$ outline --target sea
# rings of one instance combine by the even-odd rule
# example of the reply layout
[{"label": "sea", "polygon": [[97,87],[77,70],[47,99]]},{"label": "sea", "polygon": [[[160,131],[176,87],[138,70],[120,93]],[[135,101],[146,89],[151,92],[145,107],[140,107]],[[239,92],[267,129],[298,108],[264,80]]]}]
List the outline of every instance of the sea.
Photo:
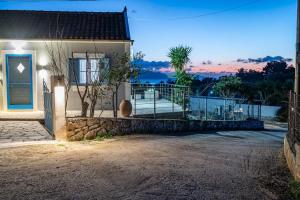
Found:
[{"label": "sea", "polygon": [[[139,79],[138,82],[141,83],[145,84],[146,83],[152,84],[167,83],[169,80],[169,82],[171,81],[175,81],[175,78],[167,78],[165,79]],[[131,80],[132,84],[133,83],[137,82],[135,80]]]}]

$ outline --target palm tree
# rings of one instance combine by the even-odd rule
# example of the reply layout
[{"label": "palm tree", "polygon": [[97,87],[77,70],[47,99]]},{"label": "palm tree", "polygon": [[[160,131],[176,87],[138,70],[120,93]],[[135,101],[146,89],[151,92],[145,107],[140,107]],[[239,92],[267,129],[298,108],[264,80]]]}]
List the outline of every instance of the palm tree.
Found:
[{"label": "palm tree", "polygon": [[192,48],[187,46],[185,46],[179,45],[181,46],[174,47],[170,49],[168,56],[171,60],[171,63],[172,65],[175,69],[177,73],[183,72],[184,71],[184,67],[190,60],[190,58],[189,57],[192,51]]},{"label": "palm tree", "polygon": [[[184,70],[185,65],[189,63],[190,62],[190,58],[189,58],[192,51],[192,48],[187,46],[179,45],[181,46],[174,47],[170,49],[168,56],[171,60],[171,65],[175,68],[176,74],[176,85],[188,86],[189,87],[191,86],[193,78],[190,74],[186,73],[185,68]],[[186,97],[186,92],[189,92],[189,90],[186,91],[186,87],[183,91],[182,88],[174,88],[172,92],[174,97],[173,101],[183,106],[184,111],[186,107],[187,109],[188,101],[189,101]]]}]

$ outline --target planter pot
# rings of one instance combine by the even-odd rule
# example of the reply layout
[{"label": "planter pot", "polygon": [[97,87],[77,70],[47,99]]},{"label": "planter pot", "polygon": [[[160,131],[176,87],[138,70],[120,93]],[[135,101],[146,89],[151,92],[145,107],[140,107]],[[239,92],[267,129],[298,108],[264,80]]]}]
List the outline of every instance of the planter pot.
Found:
[{"label": "planter pot", "polygon": [[132,105],[130,101],[126,100],[122,100],[120,104],[120,112],[123,117],[129,117],[131,115],[132,111]]}]

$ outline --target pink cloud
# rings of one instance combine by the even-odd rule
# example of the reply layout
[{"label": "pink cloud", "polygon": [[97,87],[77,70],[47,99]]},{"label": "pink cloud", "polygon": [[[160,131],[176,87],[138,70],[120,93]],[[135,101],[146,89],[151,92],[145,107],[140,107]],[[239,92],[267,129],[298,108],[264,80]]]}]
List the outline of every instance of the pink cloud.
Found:
[{"label": "pink cloud", "polygon": [[170,67],[168,68],[160,68],[159,71],[163,73],[168,73],[175,72],[175,69]]},{"label": "pink cloud", "polygon": [[267,63],[258,63],[260,64],[254,63],[239,63],[233,62],[231,63],[224,63],[220,65],[201,65],[195,66],[191,68],[191,72],[195,73],[204,72],[216,72],[214,73],[227,72],[235,73],[241,68],[243,68],[247,70],[252,69],[252,70],[261,71],[266,64]]},{"label": "pink cloud", "polygon": [[[248,70],[253,69],[251,70],[261,71],[265,67],[267,63],[251,63],[231,62],[227,62],[229,63],[215,64],[201,64],[194,66],[186,67],[186,70],[191,73],[201,73],[206,72],[219,73],[224,72],[235,73],[241,68]],[[176,71],[171,67],[167,67],[169,68],[160,68],[159,71],[163,73],[167,73],[174,72]],[[288,64],[292,64],[294,63],[290,63]]]},{"label": "pink cloud", "polygon": [[[186,70],[192,73],[211,72],[215,73],[226,72],[235,73],[241,68],[243,68],[247,70],[252,69],[252,70],[261,71],[266,64],[267,63],[262,63],[256,64],[258,63],[242,63],[233,62],[229,63],[224,63],[219,65],[215,65],[213,64],[209,65],[205,64],[206,65],[201,64],[196,66],[187,67]],[[172,68],[170,67],[168,68],[162,68],[158,71],[165,73],[173,72],[176,71]]]}]

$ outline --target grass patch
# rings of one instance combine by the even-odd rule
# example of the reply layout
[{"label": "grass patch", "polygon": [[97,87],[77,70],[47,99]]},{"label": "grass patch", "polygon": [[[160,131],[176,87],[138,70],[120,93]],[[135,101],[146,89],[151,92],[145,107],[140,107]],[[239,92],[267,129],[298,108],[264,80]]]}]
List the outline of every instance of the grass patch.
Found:
[{"label": "grass patch", "polygon": [[94,140],[99,141],[103,141],[105,139],[109,139],[113,138],[113,134],[109,131],[105,133],[97,133],[96,139]]},{"label": "grass patch", "polygon": [[103,136],[97,135],[95,139],[97,141],[103,141],[105,139],[102,137]]},{"label": "grass patch", "polygon": [[300,199],[300,182],[295,181],[291,181],[289,185],[289,190],[292,197],[297,200]]},{"label": "grass patch", "polygon": [[65,145],[63,144],[57,144],[57,146],[61,147],[65,147]]},{"label": "grass patch", "polygon": [[272,148],[266,146],[260,150],[251,152],[245,156],[245,159],[241,167],[242,172],[246,173],[247,175],[252,177],[258,181],[261,191],[265,194],[267,199],[290,200],[300,200],[300,183],[294,182],[290,172],[287,166],[283,151],[284,150],[277,151],[273,151]]}]

